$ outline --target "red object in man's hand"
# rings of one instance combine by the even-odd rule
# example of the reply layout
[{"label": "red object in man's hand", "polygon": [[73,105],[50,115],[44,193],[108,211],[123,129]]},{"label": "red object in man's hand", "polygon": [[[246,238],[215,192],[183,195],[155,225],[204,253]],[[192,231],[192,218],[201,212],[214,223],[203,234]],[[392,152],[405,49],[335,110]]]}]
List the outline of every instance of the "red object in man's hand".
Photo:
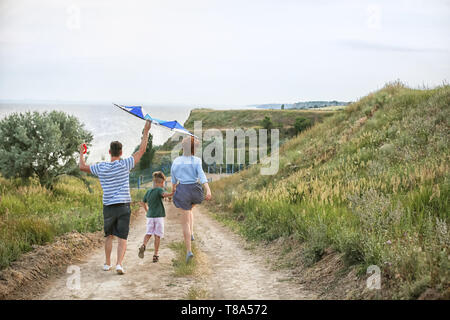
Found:
[{"label": "red object in man's hand", "polygon": [[83,144],[83,149],[84,147],[83,154],[85,154],[87,153],[87,148],[86,144]]}]

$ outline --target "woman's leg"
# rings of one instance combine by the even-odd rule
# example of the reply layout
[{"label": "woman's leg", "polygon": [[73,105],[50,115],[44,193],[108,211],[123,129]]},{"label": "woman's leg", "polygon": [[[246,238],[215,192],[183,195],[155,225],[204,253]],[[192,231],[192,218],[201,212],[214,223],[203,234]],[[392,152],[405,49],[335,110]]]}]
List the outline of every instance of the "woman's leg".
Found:
[{"label": "woman's leg", "polygon": [[181,210],[182,214],[181,217],[181,221],[183,233],[184,238],[187,252],[191,252],[191,239],[190,220],[190,210]]},{"label": "woman's leg", "polygon": [[193,238],[194,233],[193,230],[193,209],[191,209],[189,214],[190,216],[190,227],[191,237],[191,241]]}]

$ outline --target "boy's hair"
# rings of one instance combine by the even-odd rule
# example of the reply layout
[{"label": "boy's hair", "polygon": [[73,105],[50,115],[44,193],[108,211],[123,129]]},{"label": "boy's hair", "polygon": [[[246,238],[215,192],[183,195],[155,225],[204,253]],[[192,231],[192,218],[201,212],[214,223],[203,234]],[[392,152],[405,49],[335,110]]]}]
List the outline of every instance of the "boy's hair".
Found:
[{"label": "boy's hair", "polygon": [[112,141],[110,145],[110,150],[111,156],[116,157],[120,156],[120,154],[122,150],[122,144],[118,141]]},{"label": "boy's hair", "polygon": [[153,180],[158,183],[164,182],[166,179],[166,178],[163,172],[159,171],[157,171],[153,173]]}]

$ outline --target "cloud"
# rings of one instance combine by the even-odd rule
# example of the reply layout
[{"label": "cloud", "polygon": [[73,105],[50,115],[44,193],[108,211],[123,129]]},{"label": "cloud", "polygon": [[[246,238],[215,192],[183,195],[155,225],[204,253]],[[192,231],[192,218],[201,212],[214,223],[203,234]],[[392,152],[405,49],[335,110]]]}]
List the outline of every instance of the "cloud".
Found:
[{"label": "cloud", "polygon": [[415,53],[443,53],[447,54],[450,52],[449,49],[441,48],[422,48],[410,46],[403,45],[387,44],[367,41],[363,40],[355,39],[349,39],[345,40],[338,41],[340,45],[354,49],[370,51],[398,52]]}]

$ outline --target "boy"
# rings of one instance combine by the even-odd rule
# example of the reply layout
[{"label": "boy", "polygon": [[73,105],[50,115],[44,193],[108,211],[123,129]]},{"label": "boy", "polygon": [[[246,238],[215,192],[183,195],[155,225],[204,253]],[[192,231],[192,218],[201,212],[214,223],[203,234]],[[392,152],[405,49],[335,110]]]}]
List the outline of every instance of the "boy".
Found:
[{"label": "boy", "polygon": [[166,177],[162,172],[158,171],[153,173],[153,188],[149,189],[146,193],[143,200],[145,209],[147,212],[147,230],[142,245],[140,246],[138,254],[139,258],[144,258],[144,253],[146,249],[146,246],[152,235],[155,235],[154,245],[155,247],[153,258],[153,263],[158,262],[159,258],[158,253],[160,243],[160,239],[164,234],[164,224],[165,210],[161,199],[173,196],[173,193],[166,193],[163,188]]}]

